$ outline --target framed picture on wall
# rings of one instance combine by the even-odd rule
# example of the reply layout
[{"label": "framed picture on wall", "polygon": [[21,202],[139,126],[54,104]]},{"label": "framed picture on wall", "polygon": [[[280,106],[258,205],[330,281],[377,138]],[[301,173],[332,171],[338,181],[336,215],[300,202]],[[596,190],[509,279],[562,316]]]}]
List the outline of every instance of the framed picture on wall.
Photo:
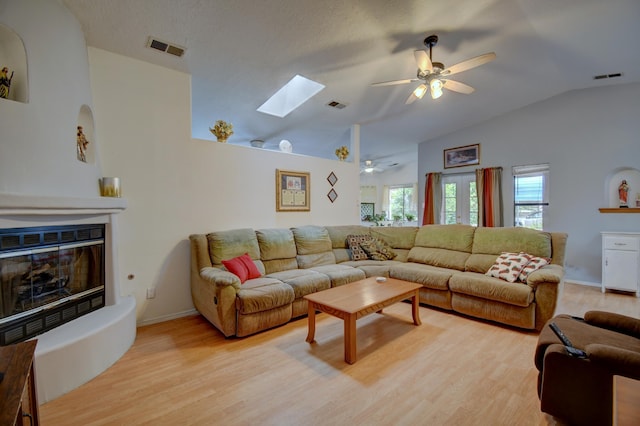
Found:
[{"label": "framed picture on wall", "polygon": [[276,171],[276,211],[310,211],[310,173],[306,172],[285,171],[278,169]]},{"label": "framed picture on wall", "polygon": [[453,148],[444,150],[444,168],[450,168],[467,166],[480,164],[480,144],[476,144]]}]

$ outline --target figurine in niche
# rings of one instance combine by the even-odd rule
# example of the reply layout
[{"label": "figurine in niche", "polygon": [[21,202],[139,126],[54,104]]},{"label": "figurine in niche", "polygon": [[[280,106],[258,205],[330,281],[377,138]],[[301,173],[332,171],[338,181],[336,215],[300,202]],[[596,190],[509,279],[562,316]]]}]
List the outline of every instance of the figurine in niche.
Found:
[{"label": "figurine in niche", "polygon": [[0,71],[0,98],[8,99],[10,87],[14,72],[13,71],[9,77],[8,73],[9,71],[7,67],[3,67]]},{"label": "figurine in niche", "polygon": [[626,180],[622,180],[622,181],[618,189],[619,199],[619,207],[624,208],[628,208],[628,193],[629,187]]},{"label": "figurine in niche", "polygon": [[86,138],[83,132],[83,126],[77,126],[77,156],[80,161],[86,162],[86,153],[89,142]]}]

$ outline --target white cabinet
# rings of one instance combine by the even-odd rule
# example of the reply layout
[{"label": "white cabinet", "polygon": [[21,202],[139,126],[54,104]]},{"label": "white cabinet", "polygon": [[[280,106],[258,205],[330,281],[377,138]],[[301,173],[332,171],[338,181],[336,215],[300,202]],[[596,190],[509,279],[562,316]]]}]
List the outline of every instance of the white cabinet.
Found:
[{"label": "white cabinet", "polygon": [[602,293],[607,289],[635,292],[638,297],[640,297],[640,233],[622,232],[602,232]]}]

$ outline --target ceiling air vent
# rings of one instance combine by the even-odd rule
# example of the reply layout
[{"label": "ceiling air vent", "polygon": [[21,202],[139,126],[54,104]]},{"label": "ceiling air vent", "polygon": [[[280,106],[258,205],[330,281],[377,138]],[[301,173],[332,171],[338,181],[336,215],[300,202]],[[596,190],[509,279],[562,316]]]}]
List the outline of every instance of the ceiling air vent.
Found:
[{"label": "ceiling air vent", "polygon": [[327,106],[338,109],[343,109],[348,105],[339,102],[337,101],[332,101],[328,103]]},{"label": "ceiling air vent", "polygon": [[183,47],[163,41],[153,37],[149,37],[147,47],[166,53],[179,57],[183,56],[187,48]]},{"label": "ceiling air vent", "polygon": [[597,75],[593,77],[594,79],[595,80],[596,80],[621,77],[624,74],[620,73],[614,73],[610,74],[607,74]]}]

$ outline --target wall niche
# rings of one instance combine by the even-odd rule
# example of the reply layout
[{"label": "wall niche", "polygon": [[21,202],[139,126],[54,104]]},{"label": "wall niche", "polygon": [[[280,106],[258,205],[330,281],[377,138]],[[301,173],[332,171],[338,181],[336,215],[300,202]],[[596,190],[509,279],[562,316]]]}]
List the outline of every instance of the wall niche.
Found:
[{"label": "wall niche", "polygon": [[[640,170],[629,167],[622,167],[611,172],[607,177],[605,184],[605,196],[606,208],[600,209],[603,212],[637,212],[640,207]],[[624,179],[628,186],[628,208],[620,208],[618,188]]]},{"label": "wall niche", "polygon": [[8,96],[5,98],[0,97],[0,102],[6,99],[24,103],[28,103],[28,75],[26,51],[22,40],[15,31],[0,23],[0,70],[6,67],[8,70],[6,77],[11,79]]},{"label": "wall niche", "polygon": [[[80,109],[77,122],[76,145],[76,156],[78,160],[90,164],[95,164],[95,159],[96,145],[95,136],[93,115],[90,107],[86,105],[82,105]],[[82,132],[82,136],[80,136],[80,132]]]}]

